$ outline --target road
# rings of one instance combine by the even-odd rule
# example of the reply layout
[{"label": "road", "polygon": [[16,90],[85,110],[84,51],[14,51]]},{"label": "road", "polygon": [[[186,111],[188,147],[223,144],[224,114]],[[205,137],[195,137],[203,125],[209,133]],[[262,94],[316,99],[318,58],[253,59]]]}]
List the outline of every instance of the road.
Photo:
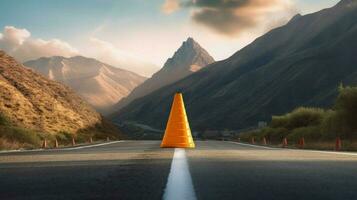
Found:
[{"label": "road", "polygon": [[185,199],[238,199],[251,200],[272,199],[276,200],[283,199],[357,199],[357,154],[330,153],[324,152],[266,148],[230,142],[216,141],[196,141],[196,149],[187,150],[159,148],[160,141],[121,141],[106,145],[86,148],[63,150],[24,152],[0,153],[0,199],[163,199],[180,199],[182,193],[187,193]]}]

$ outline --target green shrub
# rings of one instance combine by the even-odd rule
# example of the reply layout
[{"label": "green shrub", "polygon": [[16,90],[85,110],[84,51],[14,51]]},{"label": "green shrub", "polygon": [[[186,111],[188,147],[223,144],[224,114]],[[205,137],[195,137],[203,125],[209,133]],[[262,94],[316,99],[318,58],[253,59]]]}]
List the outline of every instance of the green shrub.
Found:
[{"label": "green shrub", "polygon": [[275,128],[271,128],[267,127],[262,130],[263,136],[267,138],[266,139],[270,140],[269,141],[274,143],[279,142],[285,137],[289,134],[289,130],[283,127]]},{"label": "green shrub", "polygon": [[256,130],[248,132],[242,133],[238,136],[240,137],[242,141],[246,142],[250,142],[252,137],[254,137],[256,141],[262,141],[262,140],[264,137],[269,141],[273,143],[277,143],[281,142],[281,140],[289,134],[289,130],[288,130],[285,128],[275,128],[267,127],[260,130]]},{"label": "green shrub", "polygon": [[88,133],[77,133],[76,137],[76,141],[81,143],[85,143],[89,141],[90,137],[93,137],[93,135]]},{"label": "green shrub", "polygon": [[9,120],[4,114],[0,112],[0,125],[6,125],[10,124],[10,121]]},{"label": "green shrub", "polygon": [[315,108],[308,108],[302,107],[296,109],[290,113],[287,114],[282,116],[274,116],[272,117],[272,121],[270,126],[273,128],[283,127],[289,130],[291,130],[302,127],[313,126],[319,125],[323,119],[325,112],[323,109]]},{"label": "green shrub", "polygon": [[319,126],[310,126],[308,127],[302,127],[295,129],[287,136],[288,140],[297,142],[303,137],[306,139],[304,140],[314,141],[318,141],[322,138],[322,134],[321,129]]},{"label": "green shrub", "polygon": [[240,137],[241,141],[246,142],[250,142],[251,138],[253,137],[257,138],[255,137],[262,137],[261,131],[259,130],[256,130],[252,131],[246,132],[239,134],[239,139]]},{"label": "green shrub", "polygon": [[345,132],[347,132],[345,124],[339,115],[338,112],[330,110],[330,111],[327,112],[325,117],[322,122],[320,127],[321,129],[323,139],[334,139],[337,137],[344,137],[346,136]]},{"label": "green shrub", "polygon": [[259,139],[264,137],[273,142],[279,142],[286,136],[288,140],[297,142],[301,138],[303,137],[307,140],[317,143],[326,144],[324,143],[332,141],[337,137],[347,140],[352,141],[357,138],[357,87],[346,87],[340,86],[339,90],[339,94],[336,100],[333,110],[325,110],[317,108],[307,108],[303,107],[295,109],[290,113],[280,116],[273,116],[268,128],[267,127],[258,131],[253,131],[246,133],[240,135],[248,141],[252,137]]},{"label": "green shrub", "polygon": [[63,145],[67,145],[71,144],[72,140],[72,139],[75,135],[69,132],[65,131],[61,131],[57,133],[56,133],[53,140],[57,139],[59,143],[59,144]]},{"label": "green shrub", "polygon": [[66,131],[62,131],[56,134],[56,138],[60,140],[71,140],[72,138],[73,136],[74,138],[74,134],[71,133]]},{"label": "green shrub", "polygon": [[1,130],[1,137],[7,138],[9,140],[15,142],[31,144],[31,145],[38,146],[40,145],[42,140],[38,132],[27,129],[22,128],[18,127],[13,127],[11,126],[7,127],[3,126],[0,130]]},{"label": "green shrub", "polygon": [[357,87],[345,87],[341,86],[339,89],[339,94],[336,100],[335,107],[334,105],[335,113],[335,114],[331,116],[331,120],[335,121],[331,125],[330,123],[330,127],[333,129],[331,130],[336,130],[340,132],[339,134],[349,138],[356,138],[357,136],[357,122],[356,124],[357,116]]}]

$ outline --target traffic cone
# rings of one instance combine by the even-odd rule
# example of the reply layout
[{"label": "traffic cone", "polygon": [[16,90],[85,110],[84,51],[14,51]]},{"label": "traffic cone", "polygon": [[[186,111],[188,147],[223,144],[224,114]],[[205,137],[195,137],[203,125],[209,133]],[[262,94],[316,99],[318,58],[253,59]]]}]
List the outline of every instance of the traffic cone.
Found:
[{"label": "traffic cone", "polygon": [[305,140],[303,136],[300,140],[300,144],[299,145],[301,149],[304,149],[305,144]]},{"label": "traffic cone", "polygon": [[45,138],[43,141],[42,148],[45,148],[43,149],[47,148],[47,140]]},{"label": "traffic cone", "polygon": [[283,146],[284,148],[288,146],[288,143],[287,138],[284,138],[283,141]]},{"label": "traffic cone", "polygon": [[59,140],[55,139],[55,148],[58,148],[59,146],[58,141]]},{"label": "traffic cone", "polygon": [[161,148],[196,148],[192,137],[190,128],[185,109],[183,98],[181,93],[176,93],[174,97],[173,103],[171,109],[170,115],[167,124],[164,136],[161,144]]},{"label": "traffic cone", "polygon": [[251,144],[255,144],[255,138],[253,136],[251,139]]},{"label": "traffic cone", "polygon": [[336,151],[340,151],[342,146],[342,142],[340,138],[341,137],[337,137],[336,139],[335,148]]},{"label": "traffic cone", "polygon": [[265,137],[263,137],[263,145],[267,145],[267,142]]},{"label": "traffic cone", "polygon": [[76,143],[74,137],[72,137],[72,146],[75,146]]}]

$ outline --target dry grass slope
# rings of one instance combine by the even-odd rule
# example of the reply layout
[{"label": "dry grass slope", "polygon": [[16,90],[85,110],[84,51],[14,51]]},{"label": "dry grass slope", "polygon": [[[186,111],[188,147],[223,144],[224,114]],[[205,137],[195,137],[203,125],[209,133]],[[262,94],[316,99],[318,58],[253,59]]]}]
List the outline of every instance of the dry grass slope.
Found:
[{"label": "dry grass slope", "polygon": [[2,51],[0,51],[0,112],[9,120],[12,125],[46,133],[47,134],[55,135],[59,133],[65,132],[73,134],[78,133],[88,133],[118,136],[114,127],[104,121],[100,115],[95,111],[84,101],[69,88],[59,83],[50,80],[24,67]]}]

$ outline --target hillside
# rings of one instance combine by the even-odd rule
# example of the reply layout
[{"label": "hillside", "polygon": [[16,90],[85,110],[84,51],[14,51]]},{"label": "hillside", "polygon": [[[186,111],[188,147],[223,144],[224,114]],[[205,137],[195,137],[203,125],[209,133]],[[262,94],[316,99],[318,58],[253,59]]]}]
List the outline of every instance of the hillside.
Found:
[{"label": "hillside", "polygon": [[[11,57],[0,51],[0,113],[2,121],[9,121],[0,125],[9,125],[24,128],[28,130],[33,130],[44,134],[55,135],[61,133],[75,134],[82,133],[86,133],[94,136],[103,137],[110,135],[113,137],[119,137],[120,136],[116,129],[111,125],[107,123],[102,119],[101,115],[96,112],[84,101],[70,89],[57,82],[49,80],[18,63]],[[8,132],[1,132],[0,137],[5,136]]]},{"label": "hillside", "polygon": [[119,109],[127,105],[134,100],[140,97],[142,97],[164,86],[168,85],[188,76],[200,70],[209,64],[213,63],[214,61],[213,57],[204,49],[192,38],[188,38],[175,53],[172,58],[169,58],[164,65],[163,68],[156,73],[150,78],[133,90],[128,97],[124,98],[117,104],[116,109]]},{"label": "hillside", "polygon": [[[341,84],[339,88],[339,93],[333,106],[327,109],[299,107],[290,112],[280,116],[272,116],[272,122],[266,127],[259,129],[252,130],[241,133],[235,138],[242,141],[251,142],[253,137],[258,143],[266,143],[272,145],[281,146],[283,140],[289,141],[289,145],[298,148],[304,148],[326,150],[341,150],[346,151],[357,150],[357,144],[354,142],[357,138],[357,126],[356,122],[357,114],[357,87],[346,87]],[[336,146],[336,140],[342,140],[340,146]]]},{"label": "hillside", "polygon": [[196,130],[239,129],[256,126],[259,121],[269,121],[272,115],[277,115],[285,113],[299,106],[330,106],[337,95],[337,87],[341,82],[347,85],[353,85],[357,83],[357,58],[354,54],[357,50],[357,0],[344,0],[335,6],[306,16],[297,15],[290,22],[283,26],[267,33],[227,59],[210,65],[203,69],[175,83],[165,87],[133,102],[118,112],[113,119],[119,121],[133,121],[162,129],[165,125],[174,93],[180,90],[184,95],[187,111],[192,127]]},{"label": "hillside", "polygon": [[67,58],[58,56],[56,57],[42,58],[24,63],[24,65],[40,73],[50,79],[58,81],[72,88],[78,94],[98,111],[104,114],[112,110],[112,106],[118,102],[122,98],[126,96],[136,87],[143,82],[146,78],[134,73],[108,65],[97,60],[80,56]]}]

